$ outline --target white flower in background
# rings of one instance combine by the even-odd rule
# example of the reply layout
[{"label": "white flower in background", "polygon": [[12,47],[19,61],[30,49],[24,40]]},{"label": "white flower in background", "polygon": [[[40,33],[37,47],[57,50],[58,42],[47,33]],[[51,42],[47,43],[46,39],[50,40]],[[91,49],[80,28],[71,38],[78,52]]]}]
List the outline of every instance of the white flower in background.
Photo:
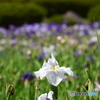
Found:
[{"label": "white flower in background", "polygon": [[100,91],[100,84],[96,82],[94,82],[96,86],[96,88],[92,91],[97,92],[95,91]]},{"label": "white flower in background", "polygon": [[17,44],[18,41],[16,40],[9,40],[9,44]]},{"label": "white flower in background", "polygon": [[43,52],[44,52],[46,57],[48,58],[50,54],[52,54],[56,55],[57,53],[55,51],[55,46],[53,45],[48,46],[50,47],[43,47]]},{"label": "white flower in background", "polygon": [[59,40],[59,41],[63,39],[62,36],[57,36],[57,40]]},{"label": "white flower in background", "polygon": [[91,38],[90,41],[95,42],[97,42],[97,37],[95,36]]},{"label": "white flower in background", "polygon": [[[79,50],[86,50],[87,49],[86,45],[82,44],[78,45],[78,47]],[[81,51],[81,52],[82,52],[83,51]]]},{"label": "white flower in background", "polygon": [[52,55],[51,53],[51,58],[48,59],[48,62],[44,61],[42,68],[38,71],[34,72],[34,73],[38,79],[40,76],[40,79],[44,78],[45,76],[49,82],[50,83],[55,86],[57,86],[64,78],[64,73],[67,73],[69,75],[74,76],[74,75],[70,68],[63,67],[59,67],[59,65],[55,58],[54,57],[53,53]]},{"label": "white flower in background", "polygon": [[61,36],[57,36],[57,40],[63,44],[67,41]]},{"label": "white flower in background", "polygon": [[53,95],[53,91],[50,91],[48,94],[46,93],[43,94],[38,97],[38,100],[53,100],[52,95]]},{"label": "white flower in background", "polygon": [[26,46],[28,45],[28,43],[25,39],[24,41],[20,41],[20,44]]},{"label": "white flower in background", "polygon": [[1,39],[0,42],[0,44],[6,44],[7,43],[6,39]]},{"label": "white flower in background", "polygon": [[77,39],[69,39],[68,41],[70,45],[77,45],[78,42]]},{"label": "white flower in background", "polygon": [[0,51],[3,51],[4,49],[4,47],[2,46],[0,46]]},{"label": "white flower in background", "polygon": [[31,55],[32,53],[32,51],[31,50],[27,50],[27,55]]}]

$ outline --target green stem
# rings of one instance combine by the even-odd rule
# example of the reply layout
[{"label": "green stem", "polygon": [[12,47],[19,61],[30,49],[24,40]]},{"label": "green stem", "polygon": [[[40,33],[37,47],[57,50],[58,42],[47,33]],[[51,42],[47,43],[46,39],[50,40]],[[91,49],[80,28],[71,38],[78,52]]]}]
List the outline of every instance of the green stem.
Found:
[{"label": "green stem", "polygon": [[6,98],[6,100],[10,100],[10,94],[8,94]]},{"label": "green stem", "polygon": [[30,100],[33,98],[34,98],[35,91],[34,88],[35,88],[33,83],[30,83],[29,92],[29,94]]},{"label": "green stem", "polygon": [[35,100],[37,100],[38,96],[38,90],[36,90],[35,93]]},{"label": "green stem", "polygon": [[58,99],[58,87],[51,85],[51,90],[55,93],[53,95],[53,99]]}]

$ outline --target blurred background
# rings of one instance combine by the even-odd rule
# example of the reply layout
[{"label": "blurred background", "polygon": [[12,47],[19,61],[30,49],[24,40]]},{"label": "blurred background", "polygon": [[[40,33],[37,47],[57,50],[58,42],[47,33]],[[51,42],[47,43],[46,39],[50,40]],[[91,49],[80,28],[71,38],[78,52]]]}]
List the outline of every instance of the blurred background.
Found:
[{"label": "blurred background", "polygon": [[[0,100],[7,100],[8,96],[5,95],[6,89],[5,91],[6,83],[11,84],[15,87],[15,94],[9,100],[34,100],[36,94],[37,96],[36,90],[38,92],[38,96],[44,93],[48,93],[50,87],[47,80],[39,80],[35,78],[34,72],[39,70],[42,66],[44,59],[46,62],[52,53],[59,63],[59,66],[71,67],[71,68],[75,74],[72,79],[70,76],[65,76],[64,80],[59,87],[59,100],[69,100],[73,99],[70,96],[71,91],[80,92],[86,92],[99,91],[98,93],[99,95],[89,99],[89,96],[76,96],[73,100],[100,100],[100,4],[100,0],[0,0]],[[38,90],[36,88],[36,86],[40,86]],[[88,82],[88,85],[84,84]]]},{"label": "blurred background", "polygon": [[0,0],[0,26],[4,27],[8,27],[10,24],[17,25],[21,25],[27,23],[27,24],[31,23],[40,22],[38,23],[43,22],[50,23],[52,22],[61,23],[66,20],[68,25],[72,25],[76,23],[78,24],[87,23],[98,21],[100,20],[100,0]]}]

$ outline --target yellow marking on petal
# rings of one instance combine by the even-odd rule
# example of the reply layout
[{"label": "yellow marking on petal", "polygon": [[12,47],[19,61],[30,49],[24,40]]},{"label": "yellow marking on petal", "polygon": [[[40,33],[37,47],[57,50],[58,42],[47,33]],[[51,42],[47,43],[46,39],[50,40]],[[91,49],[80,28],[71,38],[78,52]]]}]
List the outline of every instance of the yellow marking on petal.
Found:
[{"label": "yellow marking on petal", "polygon": [[51,69],[54,71],[58,70],[57,69],[57,67],[52,67]]}]

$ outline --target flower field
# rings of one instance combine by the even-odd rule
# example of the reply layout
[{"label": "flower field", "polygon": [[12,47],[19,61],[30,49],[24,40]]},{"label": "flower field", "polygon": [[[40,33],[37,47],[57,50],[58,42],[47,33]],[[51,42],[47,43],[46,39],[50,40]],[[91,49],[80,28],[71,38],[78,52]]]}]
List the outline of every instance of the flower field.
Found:
[{"label": "flower field", "polygon": [[[68,26],[65,20],[62,24],[50,23],[52,24],[42,23],[26,24],[19,26],[9,25],[9,28],[5,29],[7,28],[0,27],[0,100],[100,100],[100,22],[96,22],[88,24],[82,24],[80,25],[76,24],[72,26]],[[97,93],[98,95],[87,96],[85,95],[78,96],[80,95],[72,96],[69,94],[73,92],[79,93],[84,92],[88,93],[93,92]]]}]

